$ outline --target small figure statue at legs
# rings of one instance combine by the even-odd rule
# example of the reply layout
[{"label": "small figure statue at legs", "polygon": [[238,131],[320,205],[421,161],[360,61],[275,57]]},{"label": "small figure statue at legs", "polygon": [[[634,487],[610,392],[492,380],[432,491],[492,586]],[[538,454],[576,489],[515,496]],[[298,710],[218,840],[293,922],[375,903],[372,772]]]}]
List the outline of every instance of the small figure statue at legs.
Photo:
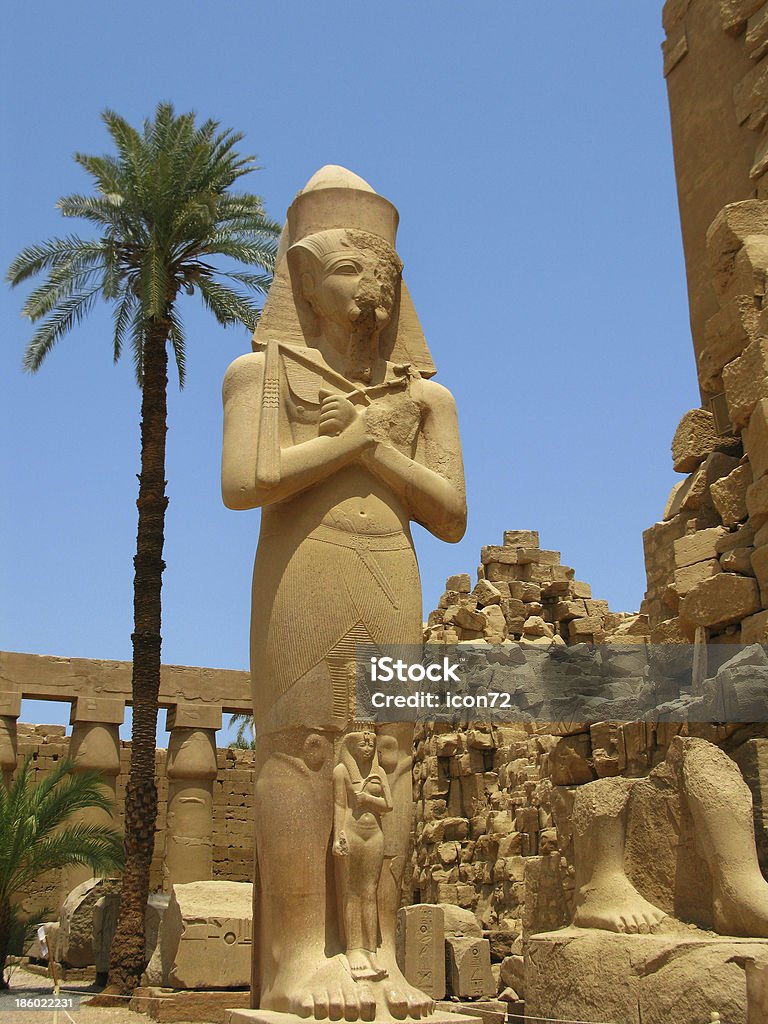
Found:
[{"label": "small figure statue at legs", "polygon": [[344,928],[347,960],[353,977],[357,979],[382,979],[389,973],[376,960],[379,930],[377,896],[379,881],[384,860],[384,837],[380,816],[392,811],[392,798],[387,777],[376,761],[376,741],[373,731],[349,733],[342,742],[339,762],[334,770],[334,823],[333,844],[338,892],[342,908],[341,916]]}]

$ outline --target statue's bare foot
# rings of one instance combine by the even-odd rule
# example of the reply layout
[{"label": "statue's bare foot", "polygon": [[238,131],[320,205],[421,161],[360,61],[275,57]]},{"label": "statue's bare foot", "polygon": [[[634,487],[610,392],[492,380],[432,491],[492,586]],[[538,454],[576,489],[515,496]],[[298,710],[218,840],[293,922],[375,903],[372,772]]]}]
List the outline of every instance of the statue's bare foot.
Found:
[{"label": "statue's bare foot", "polygon": [[307,971],[307,964],[292,964],[290,969],[280,971],[275,982],[263,997],[261,1008],[296,1014],[302,1017],[323,1020],[371,1021],[375,1018],[376,1000],[368,984],[355,980],[348,969],[345,957],[340,955],[323,961],[314,971]]},{"label": "statue's bare foot", "polygon": [[763,938],[768,936],[768,885],[760,874],[756,878],[731,877],[720,881],[719,890],[714,899],[714,922],[716,931],[720,934]]},{"label": "statue's bare foot", "polygon": [[377,959],[375,953],[367,950],[365,952],[371,970],[375,972],[375,976],[376,980],[380,980],[386,978],[389,972]]},{"label": "statue's bare foot", "polygon": [[379,965],[370,951],[362,948],[354,948],[347,951],[346,957],[350,972],[355,980],[379,980],[387,976],[387,971]]},{"label": "statue's bare foot", "polygon": [[656,930],[667,915],[643,898],[623,874],[600,884],[590,884],[582,888],[574,916],[574,924],[579,927],[604,929],[615,932],[633,934],[647,934]]},{"label": "statue's bare foot", "polygon": [[379,956],[389,975],[376,985],[377,991],[383,993],[387,1007],[392,1016],[398,1019],[418,1019],[429,1016],[434,1011],[434,999],[408,983],[396,963],[393,955],[388,954],[385,950],[381,950]]}]

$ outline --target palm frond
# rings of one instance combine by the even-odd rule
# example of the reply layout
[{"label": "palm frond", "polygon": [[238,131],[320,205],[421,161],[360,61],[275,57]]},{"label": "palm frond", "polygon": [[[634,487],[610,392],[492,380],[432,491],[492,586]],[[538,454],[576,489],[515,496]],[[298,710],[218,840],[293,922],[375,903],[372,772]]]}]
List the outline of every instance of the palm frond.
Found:
[{"label": "palm frond", "polygon": [[143,388],[144,346],[146,338],[146,323],[141,305],[137,301],[130,324],[130,334],[131,350],[134,367],[135,378],[139,388]]},{"label": "palm frond", "polygon": [[225,278],[239,282],[252,290],[260,292],[265,295],[268,291],[272,281],[272,275],[267,273],[261,274],[256,274],[245,272],[237,272],[231,271],[220,274]]},{"label": "palm frond", "polygon": [[111,870],[122,865],[123,849],[119,834],[109,826],[83,823],[67,824],[72,815],[87,808],[97,808],[111,812],[114,800],[103,784],[103,777],[96,771],[74,772],[72,761],[63,761],[36,784],[32,777],[30,754],[18,769],[16,777],[9,787],[0,780],[0,901],[8,902],[15,893],[43,872],[70,863],[86,863],[96,871]]},{"label": "palm frond", "polygon": [[62,303],[73,296],[86,290],[92,285],[95,274],[101,275],[105,269],[103,264],[81,266],[75,265],[64,265],[54,268],[47,280],[29,295],[22,306],[21,314],[34,323],[46,316]]},{"label": "palm frond", "polygon": [[107,195],[90,197],[76,194],[60,198],[56,204],[64,217],[78,217],[109,228],[114,228],[120,226],[122,215],[123,197],[113,192]]},{"label": "palm frond", "polygon": [[183,389],[186,378],[186,366],[185,339],[182,320],[175,308],[171,308],[168,314],[168,318],[170,325],[170,338],[177,368],[179,384],[179,390]]},{"label": "palm frond", "polygon": [[114,333],[113,338],[113,359],[116,363],[121,355],[126,333],[138,306],[138,301],[132,289],[126,289],[120,300],[114,307],[113,314]]},{"label": "palm frond", "polygon": [[88,241],[75,236],[68,236],[64,238],[54,238],[40,244],[23,249],[12,261],[6,273],[6,280],[14,287],[38,273],[50,267],[71,263],[75,261],[100,260],[103,254],[103,240]]},{"label": "palm frond", "polygon": [[209,278],[201,276],[196,286],[199,290],[204,303],[222,326],[228,326],[240,323],[253,330],[258,322],[261,310],[252,301],[249,296],[237,293],[225,286]]},{"label": "palm frond", "polygon": [[59,339],[73,327],[84,319],[92,309],[99,295],[100,289],[98,285],[85,291],[77,293],[61,301],[50,315],[35,332],[25,352],[23,366],[26,371],[35,372]]}]

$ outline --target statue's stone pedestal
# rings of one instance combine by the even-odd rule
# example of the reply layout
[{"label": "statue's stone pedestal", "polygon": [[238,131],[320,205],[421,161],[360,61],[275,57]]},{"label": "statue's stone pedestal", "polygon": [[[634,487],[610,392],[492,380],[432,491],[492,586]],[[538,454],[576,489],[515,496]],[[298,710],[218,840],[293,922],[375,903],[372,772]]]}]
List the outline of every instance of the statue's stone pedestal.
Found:
[{"label": "statue's stone pedestal", "polygon": [[[224,1018],[224,1024],[313,1024],[313,1019],[300,1017],[296,1015],[274,1011],[257,1009],[227,1009]],[[419,1018],[419,1024],[483,1024],[481,1017],[439,1010],[427,1017]],[[391,1016],[379,1016],[366,1024],[407,1024],[412,1018],[397,1021]]]},{"label": "statue's stone pedestal", "polygon": [[568,928],[529,937],[526,954],[526,1013],[534,1017],[567,1018],[630,1024],[698,1024],[708,1020],[714,1010],[729,1024],[752,1024],[748,1016],[745,965],[751,962],[768,963],[768,939],[727,938],[680,925],[678,931],[649,935],[626,935],[590,929]]}]

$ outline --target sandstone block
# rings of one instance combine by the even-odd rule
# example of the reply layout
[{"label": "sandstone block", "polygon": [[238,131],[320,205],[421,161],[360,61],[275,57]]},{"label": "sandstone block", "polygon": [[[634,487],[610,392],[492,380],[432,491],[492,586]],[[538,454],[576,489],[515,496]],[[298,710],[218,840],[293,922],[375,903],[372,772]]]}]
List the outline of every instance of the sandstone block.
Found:
[{"label": "sandstone block", "polygon": [[767,940],[714,937],[701,933],[666,935],[626,935],[595,930],[571,928],[530,937],[526,961],[526,1013],[534,1017],[596,1021],[615,1021],[624,1024],[705,1024],[715,1008],[723,1021],[747,1023],[747,989],[743,964],[751,958],[763,962],[768,955]]},{"label": "sandstone block", "polygon": [[732,361],[724,368],[722,378],[731,422],[737,427],[742,428],[748,423],[751,413],[758,401],[768,397],[768,339],[761,337],[749,344],[740,356]]},{"label": "sandstone block", "polygon": [[478,998],[496,995],[496,984],[491,971],[490,954],[490,945],[487,939],[466,937],[447,936],[445,942],[447,987],[450,994],[459,998]]},{"label": "sandstone block", "polygon": [[591,748],[588,735],[582,733],[562,737],[549,755],[550,761],[550,775],[553,786],[565,786],[578,785],[592,781],[597,777],[591,762]]},{"label": "sandstone block", "polygon": [[572,580],[570,590],[572,597],[576,599],[591,599],[592,597],[591,585],[582,581]]},{"label": "sandstone block", "polygon": [[498,605],[502,598],[502,591],[494,584],[486,580],[480,580],[475,587],[473,594],[476,599],[478,604],[482,606],[494,605]]},{"label": "sandstone block", "polygon": [[763,476],[751,483],[747,489],[745,498],[747,510],[750,518],[750,525],[756,529],[768,522],[768,476]]},{"label": "sandstone block", "polygon": [[745,41],[746,50],[751,59],[758,60],[763,56],[768,49],[768,7],[764,2],[762,7],[757,10],[748,20]]},{"label": "sandstone block", "polygon": [[749,129],[759,132],[768,119],[768,70],[761,62],[749,71],[736,86],[734,90],[734,105],[738,123],[745,123]]},{"label": "sandstone block", "polygon": [[453,622],[458,626],[464,629],[477,631],[481,633],[486,625],[486,618],[480,613],[465,607],[460,607],[455,613],[453,617]]},{"label": "sandstone block", "polygon": [[751,547],[744,547],[740,548],[735,548],[721,555],[719,560],[721,569],[726,572],[732,572],[748,576],[754,576],[754,571],[751,563],[751,559],[754,549]]},{"label": "sandstone block", "polygon": [[762,399],[754,407],[747,426],[743,432],[743,437],[745,450],[749,457],[755,480],[768,473],[768,399]]},{"label": "sandstone block", "polygon": [[715,431],[713,414],[703,409],[692,409],[683,416],[672,441],[672,457],[675,471],[682,473],[691,473],[714,450],[718,443],[718,437]]},{"label": "sandstone block", "polygon": [[590,615],[583,618],[572,619],[569,623],[569,634],[572,638],[579,636],[590,636],[600,632],[603,627],[602,617],[598,615]]},{"label": "sandstone block", "polygon": [[469,594],[471,590],[471,580],[469,574],[457,574],[446,578],[446,590]]},{"label": "sandstone block", "polygon": [[252,931],[252,884],[218,881],[202,881],[173,886],[170,900],[161,922],[158,944],[153,958],[160,957],[163,986],[182,989],[208,989],[245,987],[250,984]]},{"label": "sandstone block", "polygon": [[128,1006],[136,1013],[146,1014],[150,1019],[160,1022],[184,1022],[184,1024],[208,1024],[212,1021],[223,1021],[227,1011],[235,1012],[239,1009],[249,1012],[246,1008],[250,1006],[250,992],[233,990],[227,991],[194,991],[188,992],[165,989],[148,984],[135,990]]},{"label": "sandstone block", "polygon": [[717,543],[727,532],[723,527],[716,527],[683,536],[673,541],[675,567],[679,568],[717,557]]},{"label": "sandstone block", "polygon": [[487,566],[491,564],[508,565],[519,565],[518,547],[503,547],[491,545],[481,547],[481,560],[482,564]]},{"label": "sandstone block", "polygon": [[761,601],[763,607],[768,607],[768,544],[755,549],[752,554],[751,559],[751,564],[760,589]]},{"label": "sandstone block", "polygon": [[504,614],[501,608],[498,604],[491,604],[482,609],[481,614],[486,621],[484,632],[487,635],[492,634],[502,637],[506,634],[507,626]]},{"label": "sandstone block", "polygon": [[746,347],[757,337],[762,325],[761,312],[756,307],[752,295],[737,295],[725,304],[705,325],[705,344],[699,356],[698,364],[699,376],[703,389],[714,393],[721,390],[721,375],[724,367],[741,354]]},{"label": "sandstone block", "polygon": [[754,643],[763,644],[768,644],[768,611],[762,611],[743,620],[741,626],[741,642],[745,644],[750,644]]},{"label": "sandstone block", "polygon": [[759,9],[761,5],[761,0],[720,0],[720,18],[723,29],[731,35],[737,35],[742,32],[750,19]]},{"label": "sandstone block", "polygon": [[59,961],[66,966],[80,968],[94,965],[94,913],[97,903],[102,897],[112,894],[118,894],[120,890],[120,881],[116,879],[103,879],[89,878],[74,888],[65,899],[59,914],[60,925],[57,950]]},{"label": "sandstone block", "polygon": [[583,600],[560,600],[555,604],[553,612],[556,621],[569,621],[576,618],[586,617],[587,613],[586,605]]},{"label": "sandstone block", "polygon": [[482,938],[482,930],[474,914],[470,911],[451,904],[439,904],[444,916],[444,927],[445,935]]},{"label": "sandstone block", "polygon": [[402,908],[398,912],[396,938],[397,961],[407,980],[416,987],[436,999],[444,998],[446,990],[444,938],[444,913],[439,905],[421,904]]},{"label": "sandstone block", "polygon": [[720,210],[707,231],[706,242],[708,257],[713,270],[717,270],[741,248],[747,238],[755,235],[768,234],[768,204],[760,200],[752,199],[728,204]]},{"label": "sandstone block", "polygon": [[699,583],[683,598],[680,608],[681,617],[696,625],[712,628],[738,622],[760,610],[760,597],[756,581],[750,578],[738,576],[728,573],[720,573]]},{"label": "sandstone block", "polygon": [[519,530],[506,530],[504,534],[503,542],[505,547],[522,547],[531,548],[539,546],[539,535],[538,531]]},{"label": "sandstone block", "polygon": [[711,493],[713,503],[726,527],[731,527],[736,525],[747,517],[746,495],[748,487],[752,482],[752,470],[750,464],[746,463],[739,466],[728,475],[712,484]]},{"label": "sandstone block", "polygon": [[526,636],[551,638],[554,634],[552,627],[539,616],[534,615],[527,617],[522,628]]}]

